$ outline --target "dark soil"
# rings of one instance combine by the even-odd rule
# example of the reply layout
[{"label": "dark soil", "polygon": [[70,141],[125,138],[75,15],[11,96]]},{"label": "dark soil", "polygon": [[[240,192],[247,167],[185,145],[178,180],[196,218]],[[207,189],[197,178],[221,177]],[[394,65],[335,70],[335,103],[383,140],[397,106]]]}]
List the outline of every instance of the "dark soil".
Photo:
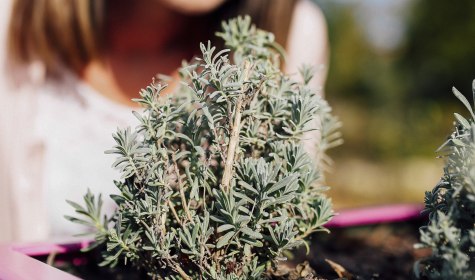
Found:
[{"label": "dark soil", "polygon": [[[83,279],[92,280],[136,280],[147,279],[147,274],[139,272],[136,269],[129,266],[119,265],[113,268],[99,266],[98,264],[102,262],[102,258],[99,250],[93,250],[88,252],[82,252],[78,251],[73,253],[64,254],[60,254],[54,257],[53,266]],[[44,256],[35,258],[43,262],[48,262],[48,256]]]},{"label": "dark soil", "polygon": [[[371,226],[347,228],[332,229],[330,234],[320,233],[313,236],[311,242],[311,252],[307,257],[302,249],[292,262],[297,263],[307,260],[319,277],[326,279],[337,279],[344,275],[346,278],[361,279],[413,279],[413,265],[416,260],[428,255],[431,251],[414,249],[414,245],[419,241],[419,228],[422,224],[422,220],[403,223],[383,224]],[[342,267],[336,270],[344,270],[348,272],[338,274],[327,260],[338,264]]]}]

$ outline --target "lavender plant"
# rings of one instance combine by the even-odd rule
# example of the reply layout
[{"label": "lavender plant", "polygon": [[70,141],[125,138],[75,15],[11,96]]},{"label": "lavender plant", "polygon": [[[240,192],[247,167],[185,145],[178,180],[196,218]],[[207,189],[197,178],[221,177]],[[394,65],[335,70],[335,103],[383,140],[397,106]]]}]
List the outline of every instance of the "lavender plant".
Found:
[{"label": "lavender plant", "polygon": [[322,226],[333,217],[331,202],[324,194],[325,189],[321,168],[304,149],[301,142],[316,128],[320,129],[315,143],[319,148],[319,158],[323,158],[326,150],[340,143],[338,128],[340,124],[332,114],[329,106],[308,84],[313,74],[309,67],[302,68],[302,82],[297,82],[282,73],[280,67],[283,53],[271,34],[253,26],[249,17],[240,17],[223,24],[223,31],[218,34],[229,49],[218,50],[209,43],[201,45],[201,56],[180,69],[182,85],[175,93],[163,96],[164,85],[156,81],[140,92],[141,98],[134,100],[144,106],[143,113],[133,112],[140,123],[135,130],[129,129],[119,130],[113,136],[117,144],[108,152],[119,156],[112,166],[121,171],[122,180],[114,182],[121,194],[111,196],[118,206],[112,218],[101,215],[101,198],[88,193],[84,198],[85,207],[70,201],[79,217],[66,217],[71,220],[95,228],[95,246],[106,244],[103,265],[115,265],[119,262],[131,262],[135,267],[145,270],[152,279],[260,279],[280,261],[284,260],[284,252],[305,244],[307,236],[318,231],[328,231]]},{"label": "lavender plant", "polygon": [[[425,212],[429,212],[429,225],[421,229],[421,243],[417,247],[428,247],[432,249],[432,255],[426,259],[417,262],[415,266],[416,273],[419,277],[431,279],[473,279],[475,275],[475,152],[475,117],[472,105],[460,92],[453,88],[454,95],[463,103],[470,113],[469,120],[455,112],[455,124],[454,131],[450,137],[438,150],[446,160],[443,177],[433,190],[425,193]],[[475,80],[472,87],[475,98]]]}]

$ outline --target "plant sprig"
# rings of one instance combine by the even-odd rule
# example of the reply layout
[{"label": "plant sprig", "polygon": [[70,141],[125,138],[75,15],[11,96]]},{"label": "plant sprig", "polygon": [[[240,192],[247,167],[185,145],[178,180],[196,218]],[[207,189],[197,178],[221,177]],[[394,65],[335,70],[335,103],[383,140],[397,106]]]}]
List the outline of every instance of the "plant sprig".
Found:
[{"label": "plant sprig", "polygon": [[[425,193],[425,212],[429,214],[429,224],[421,228],[420,244],[416,247],[428,247],[432,249],[432,255],[425,259],[417,261],[414,267],[417,276],[432,279],[473,279],[475,268],[475,117],[472,106],[468,100],[457,90],[453,88],[454,95],[463,103],[470,113],[470,118],[466,118],[459,114],[455,113],[454,131],[445,143],[437,150],[445,160],[444,174],[437,185],[432,190]],[[475,80],[472,87],[475,99]]]},{"label": "plant sprig", "polygon": [[[309,131],[321,129],[320,138],[315,141],[319,152],[318,159],[329,148],[338,144],[338,121],[332,116],[330,107],[307,83],[313,77],[310,70],[303,71],[305,83],[297,82],[280,71],[281,50],[274,41],[273,35],[252,25],[249,17],[238,17],[223,24],[223,31],[219,34],[229,49],[219,51],[209,43],[201,45],[201,56],[180,69],[182,86],[173,95],[161,96],[164,86],[157,80],[140,92],[140,98],[134,100],[144,106],[143,112],[133,112],[140,124],[135,130],[120,130],[114,135],[117,145],[107,153],[117,154],[118,158],[113,165],[122,173],[122,180],[115,183],[121,194],[112,196],[117,205],[117,210],[112,218],[101,224],[97,223],[99,212],[95,207],[82,208],[72,203],[79,215],[85,216],[86,220],[70,219],[74,221],[82,221],[98,230],[97,243],[107,243],[103,265],[116,265],[119,261],[129,262],[146,271],[154,279],[261,279],[264,273],[283,260],[284,252],[305,244],[305,238],[313,232],[325,231],[324,225],[333,215],[330,201],[324,194],[322,163],[317,162],[305,151],[301,142]],[[89,194],[85,197],[86,205],[94,205],[95,198]]]}]

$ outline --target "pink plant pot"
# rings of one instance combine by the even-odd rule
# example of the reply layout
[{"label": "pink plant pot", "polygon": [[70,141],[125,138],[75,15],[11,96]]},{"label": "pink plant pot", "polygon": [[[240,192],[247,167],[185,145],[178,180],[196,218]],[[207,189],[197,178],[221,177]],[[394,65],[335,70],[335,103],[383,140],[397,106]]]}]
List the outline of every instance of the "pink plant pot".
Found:
[{"label": "pink plant pot", "polygon": [[47,280],[55,279],[62,280],[74,280],[81,279],[53,267],[33,258],[36,256],[46,256],[52,253],[64,254],[77,251],[87,246],[87,242],[82,242],[62,244],[56,244],[44,242],[42,243],[15,244],[0,244],[0,280],[31,280],[29,279]]},{"label": "pink plant pot", "polygon": [[330,222],[325,225],[329,228],[334,228],[358,226],[370,225],[382,223],[389,223],[400,222],[422,218],[421,211],[423,210],[424,206],[420,204],[397,204],[393,205],[389,205],[365,207],[350,209],[345,209],[338,211],[335,217]]},{"label": "pink plant pot", "polygon": [[[87,247],[90,241],[83,241],[81,242],[64,243],[58,244],[45,242],[41,243],[17,244],[0,244],[0,280],[25,280],[29,279],[48,280],[52,279],[63,280],[75,280],[79,278],[55,268],[33,258],[33,257],[44,256],[54,253],[59,255],[77,252],[81,249]],[[329,228],[339,228],[372,225],[382,223],[390,223],[408,221],[422,218],[421,213],[423,206],[419,204],[400,204],[396,205],[366,207],[354,209],[340,210],[336,216],[326,225]],[[78,266],[82,260],[78,259]],[[76,260],[73,260],[73,265],[75,265]]]}]

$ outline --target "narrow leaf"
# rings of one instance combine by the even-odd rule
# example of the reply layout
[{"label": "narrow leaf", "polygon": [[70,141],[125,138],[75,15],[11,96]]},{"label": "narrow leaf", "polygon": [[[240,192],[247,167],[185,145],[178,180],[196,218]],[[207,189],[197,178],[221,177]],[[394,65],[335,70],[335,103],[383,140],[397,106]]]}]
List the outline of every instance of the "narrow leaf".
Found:
[{"label": "narrow leaf", "polygon": [[222,247],[227,244],[234,235],[235,233],[234,231],[230,231],[223,236],[218,239],[217,245],[216,245],[218,249]]},{"label": "narrow leaf", "polygon": [[454,94],[465,106],[469,111],[473,119],[475,120],[475,115],[472,109],[470,104],[464,95],[458,91],[454,86],[452,89]]}]

